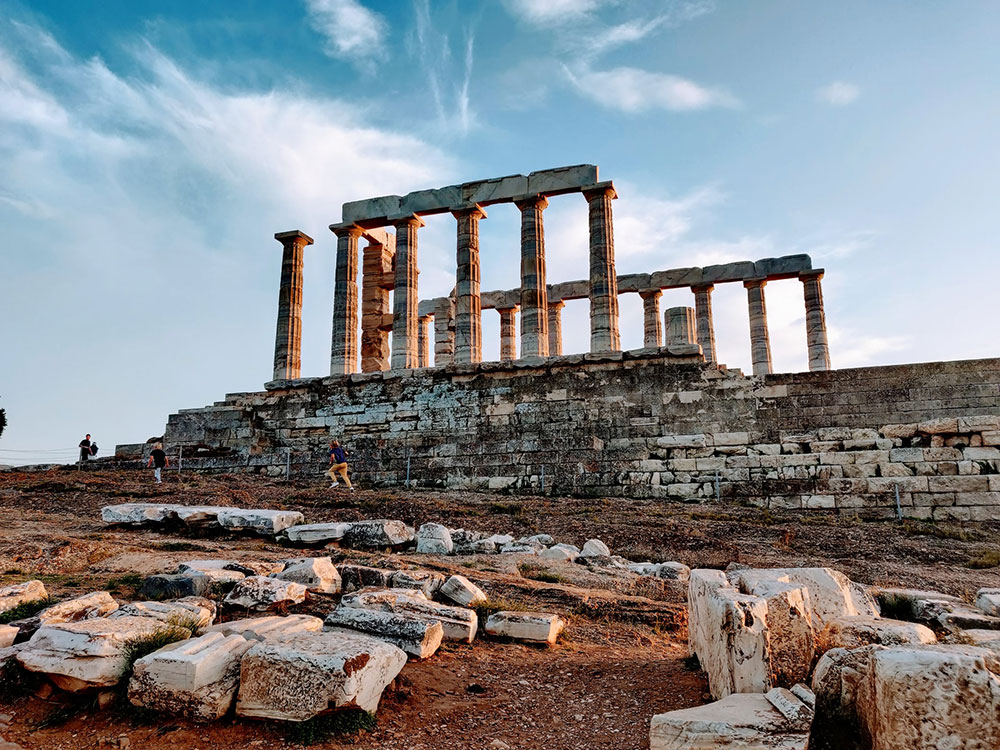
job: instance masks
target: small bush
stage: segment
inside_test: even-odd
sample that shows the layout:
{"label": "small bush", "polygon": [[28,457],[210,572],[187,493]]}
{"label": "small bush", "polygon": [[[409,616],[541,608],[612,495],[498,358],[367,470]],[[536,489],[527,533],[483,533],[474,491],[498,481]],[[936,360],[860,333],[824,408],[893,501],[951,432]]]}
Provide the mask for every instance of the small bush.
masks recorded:
{"label": "small bush", "polygon": [[290,742],[302,745],[311,745],[324,743],[335,737],[349,735],[354,735],[364,731],[371,731],[376,725],[376,719],[374,714],[358,709],[335,712],[318,716],[304,722],[290,723],[286,731],[286,739]]}
{"label": "small bush", "polygon": [[15,607],[0,614],[0,624],[5,624],[33,616],[42,610],[56,603],[56,600],[52,598],[44,598],[26,602],[20,604]]}
{"label": "small bush", "polygon": [[212,551],[209,548],[188,542],[166,542],[155,546],[155,550],[162,551],[179,552],[183,551],[204,552]]}
{"label": "small bush", "polygon": [[142,583],[144,579],[141,575],[134,573],[129,573],[121,576],[108,579],[106,586],[108,590],[112,591],[131,590],[134,592]]}
{"label": "small bush", "polygon": [[122,688],[126,688],[132,674],[135,662],[139,659],[156,651],[169,644],[189,638],[197,631],[198,625],[197,621],[191,617],[170,617],[164,627],[151,633],[130,639],[124,644],[123,651],[125,662],[119,684]]}
{"label": "small bush", "polygon": [[986,569],[1000,567],[1000,550],[992,549],[984,552],[978,556],[969,560],[965,567],[973,569]]}
{"label": "small bush", "polygon": [[542,582],[555,583],[564,583],[566,579],[562,576],[530,563],[519,563],[518,570],[522,577]]}
{"label": "small bush", "polygon": [[490,598],[486,602],[476,605],[474,608],[480,621],[484,623],[490,615],[500,611],[531,611],[529,607],[525,606],[522,602],[515,600]]}
{"label": "small bush", "polygon": [[514,516],[520,516],[524,510],[524,506],[520,503],[512,503],[494,502],[496,503],[491,503],[486,507],[491,514],[508,514]]}
{"label": "small bush", "polygon": [[908,536],[929,536],[942,539],[949,539],[963,541],[969,541],[971,536],[966,530],[952,527],[943,527],[935,524],[910,520],[903,520],[902,525],[904,534]]}

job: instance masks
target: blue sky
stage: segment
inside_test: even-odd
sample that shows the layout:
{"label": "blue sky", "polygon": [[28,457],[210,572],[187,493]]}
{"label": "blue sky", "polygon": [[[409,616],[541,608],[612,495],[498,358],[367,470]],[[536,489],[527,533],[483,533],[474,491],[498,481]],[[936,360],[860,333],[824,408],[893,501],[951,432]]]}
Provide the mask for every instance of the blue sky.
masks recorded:
{"label": "blue sky", "polygon": [[[0,444],[0,463],[71,447],[90,431],[105,449],[161,434],[169,412],[213,402],[228,392],[257,389],[270,377],[280,253],[273,232],[299,228],[317,239],[306,255],[303,374],[324,375],[328,367],[335,239],[326,229],[349,200],[569,164],[594,163],[619,187],[615,207],[618,272],[627,273],[808,251],[822,267],[834,367],[995,356],[1000,186],[999,6],[995,3],[583,0],[461,2],[325,0],[274,2],[8,2],[0,10],[0,313],[4,322],[0,398],[11,422]],[[586,204],[578,195],[553,199],[545,215],[550,282],[586,277]],[[806,368],[801,284],[790,280],[766,287],[776,369],[792,371]],[[518,214],[512,206],[494,206],[482,224],[483,286],[488,289],[517,286]],[[430,217],[420,236],[421,297],[439,296],[453,286],[454,226],[449,216]],[[745,291],[732,285],[716,289],[715,307],[720,360],[750,370]],[[567,352],[587,347],[586,302],[568,305],[563,328]],[[622,297],[622,344],[641,346],[641,301]],[[484,314],[485,356],[498,356],[498,318]],[[665,292],[663,306],[693,303],[685,291]]]}

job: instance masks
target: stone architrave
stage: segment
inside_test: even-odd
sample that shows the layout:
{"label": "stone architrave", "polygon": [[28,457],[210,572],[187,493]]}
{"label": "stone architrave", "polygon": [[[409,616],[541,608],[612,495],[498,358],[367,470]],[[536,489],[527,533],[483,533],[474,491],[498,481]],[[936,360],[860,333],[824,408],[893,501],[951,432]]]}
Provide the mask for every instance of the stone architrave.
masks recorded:
{"label": "stone architrave", "polygon": [[615,267],[613,220],[611,202],[617,195],[611,183],[604,183],[584,192],[589,207],[590,289],[591,352],[620,351],[618,291]]}
{"label": "stone architrave", "polygon": [[644,347],[654,348],[662,346],[662,334],[659,310],[662,293],[659,289],[639,293],[643,301],[644,321]]}
{"label": "stone architrave", "polygon": [[435,340],[435,348],[434,365],[438,367],[454,363],[455,300],[449,297],[439,298],[435,306],[434,312]]}
{"label": "stone architrave", "polygon": [[712,364],[717,362],[711,295],[715,285],[709,284],[691,287],[695,297],[696,325],[698,343],[702,348],[706,363]]}
{"label": "stone architrave", "polygon": [[665,310],[666,336],[666,342],[667,346],[690,345],[696,344],[696,333],[695,310],[689,307],[674,307]]}
{"label": "stone architrave", "polygon": [[349,374],[357,371],[358,353],[358,242],[363,230],[355,225],[332,225],[331,229],[337,236],[337,249],[335,279],[332,339],[331,344],[331,375]]}
{"label": "stone architrave", "polygon": [[565,302],[561,301],[549,302],[547,308],[549,347],[549,356],[562,356],[561,314],[562,310],[565,306]]}
{"label": "stone architrave", "polygon": [[809,370],[814,371],[822,371],[831,369],[822,291],[820,282],[824,274],[823,268],[810,271],[800,272],[799,277],[803,284],[808,354],[809,358]]}
{"label": "stone architrave", "polygon": [[516,359],[517,353],[517,337],[516,324],[515,320],[518,308],[506,308],[497,310],[500,316],[500,361],[510,361]]}
{"label": "stone architrave", "polygon": [[362,323],[361,344],[361,372],[374,372],[389,370],[389,330],[382,322],[391,315],[390,302],[390,292],[393,287],[393,259],[395,251],[395,236],[386,232],[386,243],[381,243],[370,240],[363,252],[363,266],[361,312]]}
{"label": "stone architrave", "polygon": [[521,357],[543,357],[549,355],[548,315],[543,213],[548,204],[547,199],[541,194],[514,201],[521,212],[521,292],[520,296],[521,310]]}
{"label": "stone architrave", "polygon": [[313,244],[313,239],[298,230],[274,234],[283,247],[275,344],[273,380],[298,379],[301,374],[301,314],[302,304],[304,247]]}
{"label": "stone architrave", "polygon": [[757,376],[770,374],[772,370],[771,357],[764,290],[766,279],[749,279],[744,281],[744,285],[747,290],[750,328],[750,333],[753,374]]}
{"label": "stone architrave", "polygon": [[482,353],[480,280],[479,233],[479,221],[487,215],[477,204],[452,212],[457,222],[457,261],[454,324],[454,361],[460,363],[475,363],[481,361]]}
{"label": "stone architrave", "polygon": [[392,369],[404,369],[415,368],[419,365],[417,349],[418,339],[418,287],[417,236],[419,227],[425,224],[417,215],[408,215],[395,220],[396,234],[396,251],[391,364]]}
{"label": "stone architrave", "polygon": [[418,366],[421,368],[429,367],[431,363],[430,350],[430,327],[432,316],[423,316],[418,318]]}

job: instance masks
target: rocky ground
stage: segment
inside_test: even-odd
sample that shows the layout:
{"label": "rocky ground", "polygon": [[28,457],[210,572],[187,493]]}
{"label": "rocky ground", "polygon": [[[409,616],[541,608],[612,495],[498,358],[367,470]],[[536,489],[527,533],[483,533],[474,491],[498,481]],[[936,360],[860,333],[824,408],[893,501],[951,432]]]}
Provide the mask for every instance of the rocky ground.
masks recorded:
{"label": "rocky ground", "polygon": [[[142,575],[169,571],[185,559],[233,556],[277,561],[291,554],[272,540],[243,536],[187,536],[161,531],[108,529],[100,522],[99,507],[112,503],[146,501],[298,509],[309,522],[395,517],[415,526],[429,521],[491,533],[550,534],[558,541],[581,545],[587,538],[600,537],[615,553],[636,561],[678,561],[692,567],[724,568],[734,563],[758,567],[830,565],[862,583],[931,588],[970,600],[977,588],[1000,585],[1000,528],[980,525],[936,525],[815,513],[779,514],[751,508],[642,501],[505,496],[467,493],[329,490],[321,480],[286,483],[247,476],[204,477],[170,474],[162,486],[150,485],[147,472],[61,471],[36,474],[0,473],[0,585],[41,577],[50,593],[61,598],[102,588],[128,600]],[[330,549],[335,559],[404,568],[405,563],[468,576],[493,598],[563,615],[569,623],[564,637],[551,649],[481,640],[471,646],[448,643],[429,661],[409,664],[382,704],[374,730],[325,739],[325,747],[410,748],[646,748],[651,715],[707,702],[705,677],[686,666],[685,587],[674,582],[607,574],[575,564],[510,555],[439,557],[407,554],[390,556]],[[305,737],[290,737],[286,726],[226,719],[208,726],[142,714],[127,706],[98,711],[93,705],[44,694],[16,697],[0,694],[0,735],[27,748],[146,747],[235,748],[295,745]],[[335,604],[321,599],[296,609],[325,615]]]}

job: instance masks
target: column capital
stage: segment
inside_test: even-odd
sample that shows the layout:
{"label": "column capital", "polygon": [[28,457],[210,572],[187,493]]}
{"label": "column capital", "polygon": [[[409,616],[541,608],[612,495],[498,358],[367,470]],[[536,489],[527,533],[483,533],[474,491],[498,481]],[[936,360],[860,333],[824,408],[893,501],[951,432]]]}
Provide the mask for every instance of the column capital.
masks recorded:
{"label": "column capital", "polygon": [[750,289],[750,288],[763,287],[765,286],[768,280],[764,277],[744,279],[743,283],[745,288]]}
{"label": "column capital", "polygon": [[611,181],[597,183],[592,186],[584,188],[582,192],[588,203],[596,198],[602,198],[607,196],[614,200],[618,197],[617,193]]}
{"label": "column capital", "polygon": [[558,309],[560,310],[564,308],[566,303],[562,299],[558,299],[554,300],[550,299],[547,303],[547,307],[550,309]]}
{"label": "column capital", "polygon": [[648,289],[644,290],[640,290],[638,293],[640,297],[644,300],[649,299],[660,299],[662,296],[662,290],[658,289]]}
{"label": "column capital", "polygon": [[526,195],[517,197],[513,199],[515,206],[522,212],[530,208],[534,208],[537,210],[544,210],[548,205],[547,197],[541,194],[535,194],[533,195]]}
{"label": "column capital", "polygon": [[292,230],[290,231],[275,233],[273,237],[284,245],[292,244],[299,242],[304,245],[310,245],[314,244],[314,240],[300,230]]}
{"label": "column capital", "polygon": [[388,220],[394,227],[407,226],[424,227],[425,223],[421,217],[416,214],[404,214],[396,216],[390,217]]}
{"label": "column capital", "polygon": [[692,285],[691,288],[692,292],[697,294],[700,293],[711,293],[714,289],[714,284],[710,283],[702,284]]}
{"label": "column capital", "polygon": [[496,310],[500,315],[515,313],[520,310],[520,304],[514,304],[511,306],[497,307]]}
{"label": "column capital", "polygon": [[800,281],[819,280],[823,278],[826,269],[813,269],[811,270],[799,272],[798,277]]}
{"label": "column capital", "polygon": [[364,231],[363,228],[356,224],[347,222],[349,223],[333,224],[329,226],[330,231],[334,233],[338,238],[341,237],[360,238]]}
{"label": "column capital", "polygon": [[483,208],[478,204],[466,204],[451,209],[451,213],[456,219],[468,216],[478,219],[483,219],[487,218],[487,214]]}

